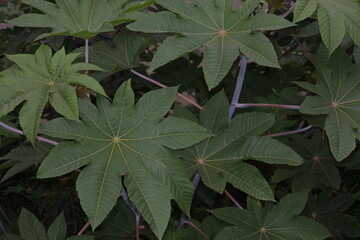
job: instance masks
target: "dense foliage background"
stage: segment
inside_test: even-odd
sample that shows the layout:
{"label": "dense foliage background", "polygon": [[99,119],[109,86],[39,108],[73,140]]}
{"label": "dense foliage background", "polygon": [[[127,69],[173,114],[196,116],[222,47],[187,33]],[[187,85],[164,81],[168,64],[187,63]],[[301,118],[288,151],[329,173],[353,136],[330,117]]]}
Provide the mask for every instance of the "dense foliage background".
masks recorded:
{"label": "dense foliage background", "polygon": [[360,0],[145,0],[0,0],[0,178],[0,239],[48,240],[79,239],[158,239],[273,240],[360,239],[359,171],[360,167],[360,152],[358,146],[360,138]]}

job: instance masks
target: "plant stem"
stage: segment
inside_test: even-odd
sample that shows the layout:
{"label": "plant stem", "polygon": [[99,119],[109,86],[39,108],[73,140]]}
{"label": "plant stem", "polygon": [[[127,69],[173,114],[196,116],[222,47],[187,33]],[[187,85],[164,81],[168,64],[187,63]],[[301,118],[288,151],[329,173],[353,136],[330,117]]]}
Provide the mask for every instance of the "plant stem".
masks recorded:
{"label": "plant stem", "polygon": [[[13,128],[2,122],[0,122],[0,126],[1,126],[6,129],[12,132],[22,135],[24,135],[23,131]],[[37,136],[36,139],[40,141],[45,142],[52,145],[56,145],[60,143],[41,137]]]}
{"label": "plant stem", "polygon": [[87,38],[85,41],[85,63],[89,63],[89,41]]}
{"label": "plant stem", "polygon": [[292,109],[296,110],[300,109],[300,106],[292,105],[273,104],[268,104],[250,103],[246,103],[242,104],[236,103],[231,105],[237,108],[242,108],[259,107],[266,107],[277,108],[288,109]]}
{"label": "plant stem", "polygon": [[272,134],[266,135],[266,137],[277,137],[282,136],[291,135],[307,131],[313,127],[310,124],[308,127],[302,128],[297,130],[285,132]]}
{"label": "plant stem", "polygon": [[[136,71],[131,69],[130,71],[134,74],[138,76],[143,79],[153,83],[163,88],[165,88],[169,87],[157,81],[142,74]],[[184,95],[180,93],[176,93],[178,94],[176,95],[185,100],[196,107],[201,110],[202,108],[202,106],[201,106],[192,100],[188,98]]]}
{"label": "plant stem", "polygon": [[242,210],[244,209],[235,199],[225,188],[224,191],[224,192],[230,199],[234,204],[236,206],[240,209]]}
{"label": "plant stem", "polygon": [[229,120],[231,119],[235,112],[236,108],[234,105],[234,104],[238,104],[238,102],[240,98],[241,93],[244,81],[246,71],[247,67],[247,60],[245,56],[243,55],[241,55],[240,68],[235,89],[234,88],[234,93],[230,108],[229,113]]}
{"label": "plant stem", "polygon": [[90,225],[90,222],[87,222],[79,232],[77,235],[82,235]]}
{"label": "plant stem", "polygon": [[193,223],[189,221],[186,221],[184,222],[192,227],[203,236],[206,240],[210,240],[210,238],[204,233]]}
{"label": "plant stem", "polygon": [[291,4],[291,7],[285,12],[281,15],[280,16],[284,18],[285,18],[294,11],[296,5],[297,4],[293,2],[289,3]]}
{"label": "plant stem", "polygon": [[137,212],[136,215],[136,240],[140,240],[140,230],[139,228],[140,224],[139,226],[140,222],[140,213]]}

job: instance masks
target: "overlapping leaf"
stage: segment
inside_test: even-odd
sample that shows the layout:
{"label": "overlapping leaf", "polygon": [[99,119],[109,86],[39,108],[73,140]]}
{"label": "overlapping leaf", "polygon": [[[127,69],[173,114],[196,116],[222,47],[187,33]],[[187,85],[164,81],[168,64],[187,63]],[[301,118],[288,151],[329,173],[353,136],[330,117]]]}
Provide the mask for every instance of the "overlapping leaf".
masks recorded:
{"label": "overlapping leaf", "polygon": [[352,64],[350,58],[343,49],[339,48],[331,57],[328,63],[317,61],[317,84],[313,85],[308,83],[301,82],[297,82],[298,85],[308,90],[317,94],[319,96],[307,96],[300,109],[302,113],[314,115],[326,114],[325,129],[329,139],[331,150],[336,160],[340,161],[347,157],[355,148],[355,137],[360,138],[357,132],[360,127],[360,69],[358,65]]}
{"label": "overlapping leaf", "polygon": [[317,9],[318,18],[321,36],[329,51],[329,55],[333,53],[343,40],[346,32],[347,32],[356,44],[360,47],[360,2],[353,0],[333,0],[329,1],[325,0],[297,0],[294,15],[294,22],[298,22],[312,15],[315,11]]}
{"label": "overlapping leaf", "polygon": [[312,218],[327,227],[332,234],[335,238],[341,240],[349,238],[360,238],[360,225],[358,221],[355,217],[348,214],[344,213],[346,211],[355,203],[358,198],[358,194],[351,194],[349,193],[341,194],[333,198],[331,191],[325,191],[318,195],[310,195],[308,204],[303,214]]}
{"label": "overlapping leaf", "polygon": [[26,136],[33,142],[37,134],[43,110],[48,102],[52,105],[57,112],[72,120],[78,120],[78,107],[76,94],[74,85],[82,85],[100,94],[105,95],[104,91],[100,84],[94,79],[84,74],[78,73],[78,71],[85,70],[101,70],[97,66],[83,63],[71,64],[79,54],[70,54],[66,55],[64,49],[57,52],[52,57],[52,51],[50,47],[43,45],[36,51],[35,55],[25,54],[10,55],[6,57],[17,64],[12,67],[7,69],[1,73],[3,77],[0,77],[0,116],[5,115],[11,111],[22,102],[27,101],[22,107],[19,116],[21,126]]}
{"label": "overlapping leaf", "polygon": [[233,240],[237,239],[250,240],[258,240],[269,239],[273,240],[282,239],[307,240],[321,240],[331,236],[331,235],[325,227],[313,220],[299,216],[306,204],[307,200],[307,193],[294,193],[288,195],[281,199],[279,203],[274,206],[271,202],[262,208],[260,203],[248,197],[247,210],[241,210],[237,208],[224,208],[211,211],[218,218],[235,226],[226,228],[218,234],[215,240]]}
{"label": "overlapping leaf", "polygon": [[[76,236],[66,238],[67,227],[64,215],[61,213],[50,226],[47,233],[43,224],[38,220],[34,214],[25,209],[22,209],[20,214],[18,223],[20,232],[21,238],[18,239],[28,240],[65,240],[63,239],[70,240],[93,240],[93,237],[84,235],[80,236]],[[5,240],[8,239],[14,240],[17,239],[17,236],[10,236],[9,234],[9,238],[4,238]]]}
{"label": "overlapping leaf", "polygon": [[200,114],[200,123],[209,130],[218,135],[177,153],[182,157],[191,175],[198,170],[205,185],[219,192],[223,191],[227,181],[246,193],[259,199],[268,200],[273,200],[273,194],[268,184],[257,169],[251,165],[240,160],[253,159],[272,164],[279,164],[298,165],[302,163],[302,158],[298,155],[289,147],[275,140],[264,137],[256,137],[262,134],[272,126],[274,122],[274,115],[265,113],[253,113],[241,114],[237,116],[227,125],[228,108],[229,104],[223,91],[210,100]]}
{"label": "overlapping leaf", "polygon": [[173,155],[163,146],[175,149],[184,148],[203,140],[211,135],[206,129],[195,123],[174,117],[158,122],[167,112],[175,100],[177,89],[173,88],[162,89],[145,94],[134,107],[134,96],[129,83],[121,85],[111,105],[105,98],[98,98],[97,107],[85,101],[80,101],[80,112],[81,122],[76,122],[63,119],[57,119],[49,122],[43,129],[46,134],[56,137],[76,140],[63,142],[54,148],[44,160],[38,172],[38,177],[42,178],[60,176],[85,165],[77,181],[77,188],[82,206],[89,218],[93,228],[97,227],[104,219],[115,204],[121,188],[121,175],[125,177],[124,182],[129,196],[157,236],[161,238],[166,228],[170,215],[170,199],[175,199],[183,211],[188,214],[192,200],[193,187],[184,170],[181,161]]}
{"label": "overlapping leaf", "polygon": [[146,46],[148,39],[142,34],[137,33],[129,31],[125,29],[113,37],[113,42],[109,42],[101,41],[94,43],[89,49],[89,61],[106,70],[106,72],[96,72],[93,76],[98,79],[102,79],[105,77],[122,70],[133,68],[138,66],[140,62],[140,59],[138,55]]}
{"label": "overlapping leaf", "polygon": [[32,27],[53,28],[52,32],[48,34],[44,34],[38,37],[39,38],[57,35],[69,35],[84,38],[90,38],[101,32],[107,32],[114,31],[113,26],[130,20],[125,13],[131,12],[147,6],[153,3],[153,1],[146,1],[125,6],[128,0],[57,0],[53,3],[45,0],[24,0],[23,3],[28,4],[41,11],[45,14],[26,14],[9,21],[12,25],[23,27]]}
{"label": "overlapping leaf", "polygon": [[155,69],[185,54],[204,46],[207,48],[204,54],[203,68],[207,84],[209,88],[214,88],[223,79],[230,69],[233,63],[239,55],[239,51],[252,60],[262,65],[273,67],[279,67],[275,52],[271,43],[265,36],[257,31],[260,30],[274,30],[288,27],[293,25],[291,23],[277,16],[269,14],[258,14],[254,16],[249,16],[259,4],[260,0],[245,1],[238,10],[233,10],[233,5],[234,1],[212,0],[201,0],[191,1],[181,0],[177,1],[169,0],[158,0],[157,2],[169,10],[150,15],[139,20],[133,23],[128,26],[130,30],[154,33],[176,33],[177,35],[167,38],[159,48],[152,62],[151,69]]}
{"label": "overlapping leaf", "polygon": [[299,135],[292,137],[294,149],[306,160],[301,166],[295,167],[279,167],[275,172],[272,181],[277,183],[286,179],[292,177],[292,188],[294,192],[303,191],[308,191],[315,187],[328,187],[336,189],[339,187],[341,180],[339,172],[337,167],[337,163],[331,154],[327,140],[323,138],[321,132],[318,132],[314,134],[310,140],[303,136]]}
{"label": "overlapping leaf", "polygon": [[52,147],[52,146],[46,143],[36,142],[35,146],[33,147],[28,144],[24,144],[19,146],[20,147],[15,148],[9,153],[3,157],[0,158],[0,160],[9,160],[0,165],[0,169],[11,167],[3,176],[0,183],[4,181],[18,173],[34,165],[38,165],[45,157],[48,153]]}

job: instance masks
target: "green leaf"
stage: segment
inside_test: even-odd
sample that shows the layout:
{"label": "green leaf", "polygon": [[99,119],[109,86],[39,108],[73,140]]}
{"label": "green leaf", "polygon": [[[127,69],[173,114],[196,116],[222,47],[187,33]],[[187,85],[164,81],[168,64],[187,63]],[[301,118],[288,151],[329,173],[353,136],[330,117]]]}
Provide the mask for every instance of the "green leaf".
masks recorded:
{"label": "green leaf", "polygon": [[[292,177],[292,188],[294,192],[303,191],[308,191],[315,187],[329,187],[335,189],[339,187],[341,180],[339,172],[337,167],[337,163],[331,154],[327,140],[323,138],[322,133],[319,131],[314,134],[310,140],[303,136],[297,135],[292,137],[293,143],[293,148],[306,160],[301,166],[295,167],[281,167],[276,170],[274,174],[273,181],[274,182],[282,181],[288,178]],[[287,171],[289,173],[287,177],[280,177],[283,171]]]}
{"label": "green leaf", "polygon": [[351,194],[349,193],[341,194],[333,198],[331,191],[325,191],[318,195],[310,195],[308,204],[303,214],[312,218],[327,227],[333,236],[337,239],[345,239],[342,237],[351,238],[360,238],[360,225],[358,221],[355,217],[348,214],[342,213],[349,209],[355,202],[358,198],[358,194]]}
{"label": "green leaf", "polygon": [[30,146],[29,144],[23,144],[16,148],[15,148],[9,153],[3,157],[0,158],[0,160],[9,160],[4,163],[0,165],[0,169],[11,167],[3,176],[0,183],[8,179],[18,173],[34,165],[38,165],[45,157],[48,153],[52,147],[52,146],[46,143],[36,142],[34,146]]}
{"label": "green leaf", "polygon": [[21,240],[23,239],[19,236],[11,234],[4,234],[6,235],[1,235],[0,238],[0,240]]}
{"label": "green leaf", "polygon": [[224,93],[220,92],[211,99],[204,107],[200,115],[200,123],[210,130],[219,133],[214,137],[210,138],[194,146],[178,152],[178,154],[184,161],[192,176],[196,170],[200,173],[202,180],[206,186],[220,193],[224,190],[226,181],[248,194],[257,198],[265,200],[273,200],[273,194],[268,184],[257,169],[241,160],[254,159],[265,162],[279,164],[299,165],[302,161],[301,157],[288,147],[280,143],[275,140],[264,137],[255,137],[262,134],[274,124],[274,118],[272,114],[262,113],[249,113],[237,115],[227,126],[228,110],[229,104]]}
{"label": "green leaf", "polygon": [[33,143],[37,135],[38,130],[41,117],[48,100],[55,110],[69,119],[74,120],[78,120],[78,106],[75,89],[72,85],[77,84],[87,87],[100,94],[106,95],[100,84],[94,79],[86,75],[76,72],[82,70],[99,70],[99,68],[90,64],[71,64],[77,56],[77,54],[70,54],[66,55],[64,49],[57,52],[52,56],[51,48],[43,44],[36,52],[35,55],[26,54],[8,55],[9,59],[17,64],[2,72],[3,77],[0,80],[0,116],[6,115],[22,102],[26,101],[22,107],[19,116],[20,120],[20,124],[29,140]]}
{"label": "green leaf", "polygon": [[334,0],[330,1],[324,0],[297,0],[296,7],[294,13],[294,22],[298,22],[312,15],[312,14],[318,7],[318,18],[321,36],[328,50],[330,56],[343,41],[346,31],[347,32],[356,45],[360,46],[360,3],[356,0]]}
{"label": "green leaf", "polygon": [[260,202],[248,198],[247,210],[241,210],[237,208],[225,208],[213,210],[210,212],[220,219],[236,226],[227,227],[216,236],[215,240],[226,240],[239,239],[250,240],[273,239],[321,240],[331,236],[327,229],[323,226],[315,221],[307,218],[298,216],[304,208],[307,200],[307,193],[293,193],[286,196],[276,205],[269,203],[264,207],[262,208]]}
{"label": "green leaf", "polygon": [[101,225],[96,229],[95,234],[97,238],[103,240],[122,239],[130,235],[135,230],[136,226],[136,221],[135,216],[133,213],[125,203],[125,202],[119,199],[116,205]]}
{"label": "green leaf", "polygon": [[25,240],[47,240],[47,235],[46,237],[45,229],[43,225],[32,213],[27,210],[23,208],[21,211],[18,222],[19,228],[20,233],[22,238]]}
{"label": "green leaf", "polygon": [[279,67],[275,52],[269,40],[262,34],[255,32],[259,30],[275,30],[292,26],[294,25],[282,18],[271,14],[258,14],[254,16],[249,16],[258,5],[260,0],[247,1],[242,4],[238,10],[232,10],[233,1],[203,0],[198,0],[190,2],[185,1],[159,0],[157,2],[169,10],[150,15],[140,19],[128,26],[129,30],[153,33],[175,33],[178,35],[168,37],[159,48],[152,62],[151,69],[153,70],[181,56],[206,45],[206,50],[204,54],[203,69],[207,85],[211,89],[218,85],[229,71],[233,63],[241,52],[249,58],[259,64],[272,67]]}
{"label": "green leaf", "polygon": [[38,37],[38,39],[49,36],[62,35],[69,35],[87,39],[93,37],[99,33],[114,31],[113,25],[110,23],[119,19],[119,14],[123,9],[127,0],[83,0],[79,1],[67,0],[58,0],[54,3],[42,0],[24,0],[23,3],[33,6],[43,12],[45,14],[26,14],[9,21],[12,25],[23,27],[52,28],[52,32],[48,34],[44,34]]}
{"label": "green leaf", "polygon": [[64,240],[66,236],[67,231],[67,227],[65,218],[63,213],[61,213],[50,226],[47,232],[48,239],[55,240]]}
{"label": "green leaf", "polygon": [[[113,37],[113,42],[109,42],[101,41],[94,43],[89,49],[89,61],[94,63],[99,66],[103,69],[107,71],[106,73],[102,72],[96,72],[93,76],[96,78],[103,78],[109,75],[117,72],[122,70],[129,69],[137,67],[140,63],[140,59],[138,53],[142,51],[148,40],[145,38],[144,34],[135,33],[124,29]],[[83,48],[79,49],[83,52]]]}
{"label": "green leaf", "polygon": [[[45,125],[44,132],[51,136],[76,140],[63,142],[54,148],[43,162],[38,172],[38,177],[42,178],[60,176],[85,165],[77,181],[77,189],[82,206],[88,217],[94,229],[103,221],[115,204],[121,188],[121,175],[125,176],[124,182],[129,196],[159,239],[164,232],[170,216],[170,198],[175,199],[183,211],[188,214],[192,200],[193,187],[184,170],[181,162],[166,148],[155,142],[158,124],[164,124],[160,120],[168,111],[176,97],[177,88],[167,88],[147,93],[134,105],[134,96],[129,81],[120,87],[112,104],[100,96],[97,100],[97,108],[89,102],[80,101],[80,112],[81,122],[70,121],[62,118],[51,121]],[[162,141],[172,140],[172,134],[177,134],[181,131],[194,130],[193,134],[187,131],[186,138],[194,137],[193,143],[209,137],[200,126],[190,125],[190,128],[184,129],[180,125],[189,125],[188,121],[177,119],[177,125],[173,128],[167,128],[166,133],[170,136],[162,136]],[[172,147],[176,148],[183,147],[183,142],[171,141]]]}
{"label": "green leaf", "polygon": [[67,240],[94,240],[94,237],[90,236],[82,235],[80,236],[73,236],[66,239]]}
{"label": "green leaf", "polygon": [[360,92],[360,69],[356,65],[352,64],[350,58],[343,49],[339,48],[331,57],[328,63],[317,61],[317,85],[305,83],[297,82],[298,85],[319,95],[307,97],[301,106],[300,110],[302,113],[314,115],[326,114],[325,129],[329,138],[330,146],[332,152],[337,161],[340,161],[347,157],[355,148],[355,140],[357,131],[360,127],[360,110],[359,106],[360,100],[359,96]]}

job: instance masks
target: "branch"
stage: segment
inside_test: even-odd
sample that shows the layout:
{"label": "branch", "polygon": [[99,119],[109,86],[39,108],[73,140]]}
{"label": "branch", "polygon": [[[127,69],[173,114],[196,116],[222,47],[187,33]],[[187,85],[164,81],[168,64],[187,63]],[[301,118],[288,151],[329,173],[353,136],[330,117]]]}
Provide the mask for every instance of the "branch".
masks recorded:
{"label": "branch", "polygon": [[[13,128],[9,126],[2,122],[0,122],[0,126],[1,126],[6,129],[12,132],[22,135],[24,135],[23,131]],[[56,145],[60,143],[41,137],[37,136],[36,139],[40,141],[45,142],[52,145]]]}
{"label": "branch", "polygon": [[296,4],[297,3],[291,2],[290,4],[291,6],[287,11],[280,15],[281,17],[285,18],[294,11]]}
{"label": "branch", "polygon": [[203,236],[206,240],[210,240],[210,238],[204,233],[193,223],[189,221],[186,221],[184,222],[192,227]]}
{"label": "branch", "polygon": [[[134,74],[143,79],[153,83],[163,88],[166,88],[169,87],[157,81],[142,74],[136,71],[131,69],[130,71]],[[192,100],[188,98],[184,95],[180,93],[176,93],[178,94],[176,95],[185,100],[196,107],[201,110],[203,107],[198,104]]]}
{"label": "branch", "polygon": [[236,206],[240,209],[242,210],[244,209],[235,199],[225,188],[224,191],[224,192],[230,199],[234,204]]}
{"label": "branch", "polygon": [[247,62],[248,64],[246,57],[243,55],[241,55],[240,68],[239,73],[237,79],[236,87],[235,87],[233,96],[231,104],[229,111],[229,120],[231,119],[234,114],[236,107],[234,107],[234,104],[238,104],[238,102],[240,98],[241,93],[246,72],[247,66]]}
{"label": "branch", "polygon": [[140,215],[141,217],[140,213],[137,212],[136,215],[136,240],[140,240]]}
{"label": "branch", "polygon": [[301,48],[308,60],[308,61],[314,65],[315,65],[315,64],[311,56],[307,51],[303,45],[298,39],[296,36],[295,38],[294,38],[300,48]]}
{"label": "branch", "polygon": [[266,137],[277,137],[282,136],[291,135],[307,131],[313,127],[310,124],[308,127],[302,128],[297,130],[285,132],[272,134],[266,135]]}
{"label": "branch", "polygon": [[236,103],[231,105],[237,108],[242,108],[259,107],[268,107],[277,108],[288,109],[292,109],[296,110],[300,109],[300,106],[292,105],[273,104],[268,104],[250,103],[246,103],[242,104]]}
{"label": "branch", "polygon": [[90,222],[87,222],[79,232],[77,235],[82,235],[90,225]]}

